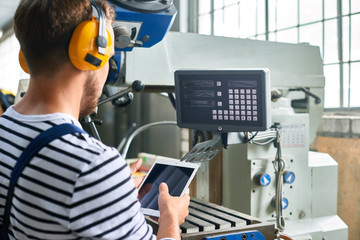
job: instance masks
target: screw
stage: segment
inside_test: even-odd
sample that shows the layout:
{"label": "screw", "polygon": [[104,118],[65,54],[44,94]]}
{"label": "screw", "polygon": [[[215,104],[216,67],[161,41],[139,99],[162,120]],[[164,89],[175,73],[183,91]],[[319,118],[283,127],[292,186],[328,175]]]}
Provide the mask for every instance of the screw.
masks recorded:
{"label": "screw", "polygon": [[148,42],[150,40],[150,36],[149,35],[145,35],[142,40],[142,42]]}

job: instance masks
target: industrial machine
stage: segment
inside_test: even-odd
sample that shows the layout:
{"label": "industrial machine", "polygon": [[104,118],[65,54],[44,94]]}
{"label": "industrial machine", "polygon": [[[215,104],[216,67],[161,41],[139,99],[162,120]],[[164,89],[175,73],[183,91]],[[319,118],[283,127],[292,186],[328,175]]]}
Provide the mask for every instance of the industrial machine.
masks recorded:
{"label": "industrial machine", "polygon": [[[220,153],[222,160],[222,190],[222,204],[226,207],[271,223],[295,239],[301,240],[314,239],[347,239],[347,225],[336,215],[337,195],[337,162],[328,155],[309,151],[309,145],[314,140],[323,109],[323,100],[325,80],[319,48],[305,44],[290,44],[209,36],[187,33],[169,32],[161,42],[149,49],[135,49],[126,55],[125,83],[129,84],[136,79],[140,79],[153,90],[174,92],[174,73],[179,70],[265,69],[269,69],[271,80],[271,97],[269,97],[271,122],[268,129],[245,129],[241,132],[229,133],[227,139],[228,148]],[[156,142],[164,151],[156,147],[152,148],[139,143],[135,151],[155,152],[167,156],[167,151],[180,152],[179,146],[175,146],[166,138],[161,138],[161,130],[157,130],[143,138],[143,142]],[[197,175],[196,188],[196,197],[209,202],[209,192],[213,190],[209,183],[212,177],[209,164],[204,163]],[[170,120],[163,116],[174,116],[174,110],[170,106],[167,111],[163,108],[156,107],[145,111],[140,115],[149,121]],[[135,107],[161,105],[166,99],[149,96],[146,100],[146,105],[137,102]],[[134,122],[138,120],[130,106],[128,112]],[[197,122],[198,128],[202,126],[202,122]],[[181,138],[180,134],[172,137]]]}

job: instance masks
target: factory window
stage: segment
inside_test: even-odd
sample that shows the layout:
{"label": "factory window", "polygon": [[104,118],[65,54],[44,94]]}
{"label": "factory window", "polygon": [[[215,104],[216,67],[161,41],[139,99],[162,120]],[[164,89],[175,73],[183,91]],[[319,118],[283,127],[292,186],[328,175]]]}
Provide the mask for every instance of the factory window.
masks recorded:
{"label": "factory window", "polygon": [[29,75],[24,72],[20,67],[18,56],[20,48],[19,42],[18,41],[13,33],[5,38],[1,39],[0,44],[0,89],[4,89],[11,90],[15,95],[18,88],[18,83],[20,79],[28,79]]}
{"label": "factory window", "polygon": [[360,88],[360,4],[360,0],[196,0],[191,3],[195,13],[190,24],[196,25],[191,27],[201,34],[220,36],[245,38],[263,40],[292,43],[308,43],[319,47],[324,63],[324,74],[326,78],[325,97],[325,109],[360,109],[360,96],[358,92]]}

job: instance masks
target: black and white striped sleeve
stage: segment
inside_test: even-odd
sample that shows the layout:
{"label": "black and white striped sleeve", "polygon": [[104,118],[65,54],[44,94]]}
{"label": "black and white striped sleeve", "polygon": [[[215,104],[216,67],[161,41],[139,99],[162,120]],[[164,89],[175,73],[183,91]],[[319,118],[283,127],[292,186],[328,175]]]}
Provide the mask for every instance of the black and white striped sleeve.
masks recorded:
{"label": "black and white striped sleeve", "polygon": [[135,187],[130,175],[130,170],[126,163],[115,149],[109,148],[86,168],[79,175],[73,193],[70,211],[69,228],[80,236],[90,238],[113,239],[156,239],[152,233],[152,229],[146,222],[144,216],[140,211],[140,204],[137,198],[138,191]]}

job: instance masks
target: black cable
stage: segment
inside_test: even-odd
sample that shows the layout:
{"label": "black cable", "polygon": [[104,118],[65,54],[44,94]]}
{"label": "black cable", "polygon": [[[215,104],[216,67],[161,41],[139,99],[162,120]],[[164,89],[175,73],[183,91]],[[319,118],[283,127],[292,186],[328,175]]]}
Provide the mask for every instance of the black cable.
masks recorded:
{"label": "black cable", "polygon": [[254,139],[258,133],[257,131],[252,137],[246,140],[246,143],[248,143]]}

